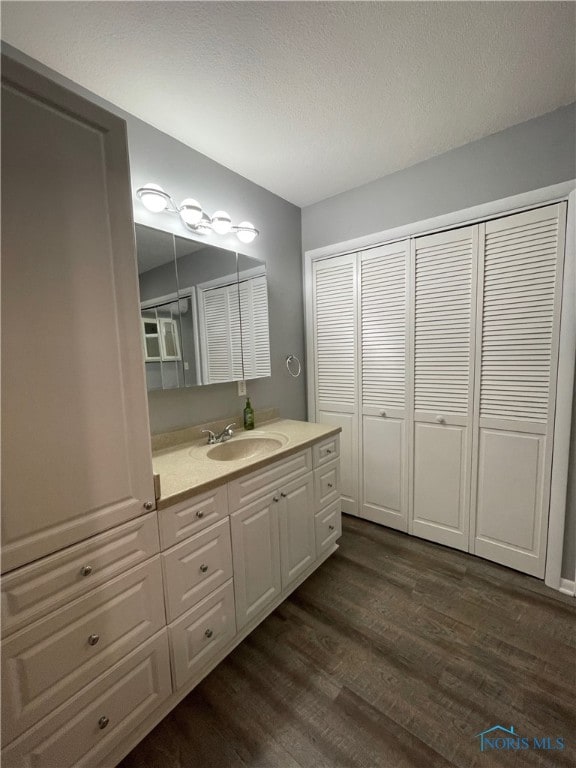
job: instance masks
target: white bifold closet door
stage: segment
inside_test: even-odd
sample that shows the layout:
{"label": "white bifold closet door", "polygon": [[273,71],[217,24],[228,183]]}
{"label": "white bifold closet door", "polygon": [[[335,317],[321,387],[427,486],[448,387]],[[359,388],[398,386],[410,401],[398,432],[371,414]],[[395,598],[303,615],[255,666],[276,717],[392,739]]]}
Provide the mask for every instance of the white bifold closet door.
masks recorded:
{"label": "white bifold closet door", "polygon": [[544,576],[548,517],[563,265],[566,205],[562,203],[491,221],[480,225],[481,258],[479,264],[479,280],[477,337],[476,436],[474,449],[476,469],[471,547],[476,554],[539,577]]}
{"label": "white bifold closet door", "polygon": [[408,267],[410,248],[408,240],[367,250],[360,255],[360,330],[362,419],[362,517],[406,532],[408,525],[408,466],[407,457],[408,359]]}
{"label": "white bifold closet door", "polygon": [[469,528],[473,409],[474,324],[476,287],[475,270],[478,247],[478,228],[474,226],[417,238],[413,242],[414,275],[412,368],[413,374],[414,419],[410,454],[412,509],[409,531],[415,535],[465,551],[469,549]]}
{"label": "white bifold closet door", "polygon": [[340,439],[342,511],[351,514],[358,514],[358,387],[357,364],[357,299],[356,254],[349,254],[344,256],[313,262],[313,343],[315,410],[317,422],[342,427]]}

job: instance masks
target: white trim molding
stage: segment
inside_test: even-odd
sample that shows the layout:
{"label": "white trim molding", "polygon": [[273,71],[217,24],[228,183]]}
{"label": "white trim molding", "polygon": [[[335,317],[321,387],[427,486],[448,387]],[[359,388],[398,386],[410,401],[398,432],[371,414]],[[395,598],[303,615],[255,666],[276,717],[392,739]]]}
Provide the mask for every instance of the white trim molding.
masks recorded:
{"label": "white trim molding", "polygon": [[559,591],[565,594],[573,597],[576,596],[576,581],[572,580],[572,581],[567,579],[561,578],[560,581]]}
{"label": "white trim molding", "polygon": [[316,417],[315,413],[312,320],[312,265],[314,261],[357,252],[395,241],[468,225],[562,201],[568,201],[568,205],[560,337],[552,474],[545,582],[547,586],[566,593],[574,583],[561,577],[566,513],[570,439],[576,351],[576,179],[420,221],[306,251],[303,255],[304,304],[306,339],[308,418],[313,421]]}

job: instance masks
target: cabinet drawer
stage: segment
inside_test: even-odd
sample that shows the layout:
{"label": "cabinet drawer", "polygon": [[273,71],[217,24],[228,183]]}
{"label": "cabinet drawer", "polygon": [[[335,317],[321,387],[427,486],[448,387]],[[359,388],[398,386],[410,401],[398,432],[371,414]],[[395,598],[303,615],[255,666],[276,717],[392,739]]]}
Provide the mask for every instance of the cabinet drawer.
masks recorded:
{"label": "cabinet drawer", "polygon": [[328,463],[336,458],[340,457],[339,435],[337,434],[312,446],[313,460],[313,467],[316,468]]}
{"label": "cabinet drawer", "polygon": [[338,459],[315,470],[314,471],[314,484],[315,508],[317,511],[340,498],[340,464]]}
{"label": "cabinet drawer", "polygon": [[4,641],[2,657],[2,703],[3,707],[2,728],[2,740],[6,744],[65,701],[165,625],[160,560],[156,557],[132,569],[109,583],[38,621]]}
{"label": "cabinet drawer", "polygon": [[236,634],[233,580],[229,582],[222,586],[187,613],[169,626],[169,632],[175,685],[177,689],[185,684],[193,675],[204,667]]}
{"label": "cabinet drawer", "polygon": [[307,449],[299,453],[279,461],[267,467],[233,481],[228,484],[229,504],[230,512],[237,510],[241,507],[251,503],[266,495],[275,491],[283,484],[311,471],[311,449]]}
{"label": "cabinet drawer", "polygon": [[35,563],[8,574],[2,580],[2,634],[6,635],[19,629],[79,597],[159,552],[159,542],[155,511],[80,544],[70,547]]}
{"label": "cabinet drawer", "polygon": [[227,518],[208,529],[192,537],[161,555],[164,575],[164,588],[168,621],[172,621],[200,601],[216,588],[232,577],[232,560],[229,519]]}
{"label": "cabinet drawer", "polygon": [[315,518],[316,538],[316,551],[318,557],[331,547],[334,543],[342,535],[341,522],[341,505],[340,501],[336,501],[316,514]]}
{"label": "cabinet drawer", "polygon": [[197,496],[191,499],[158,512],[161,548],[164,550],[182,541],[224,518],[228,513],[227,485],[226,484]]}
{"label": "cabinet drawer", "polygon": [[102,764],[102,759],[156,709],[171,694],[171,684],[167,632],[164,630],[141,646],[113,668],[86,687],[56,711],[2,751],[2,768],[91,768]]}

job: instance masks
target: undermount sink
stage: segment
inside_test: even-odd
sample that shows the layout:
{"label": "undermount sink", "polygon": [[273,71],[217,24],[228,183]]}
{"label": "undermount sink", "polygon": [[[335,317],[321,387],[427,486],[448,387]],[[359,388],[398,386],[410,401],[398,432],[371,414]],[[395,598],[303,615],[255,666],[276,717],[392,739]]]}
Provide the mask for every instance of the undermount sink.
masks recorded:
{"label": "undermount sink", "polygon": [[263,434],[258,436],[242,437],[233,438],[228,441],[215,446],[208,450],[207,457],[213,460],[222,461],[233,461],[258,457],[263,456],[276,450],[284,445],[288,439],[282,435],[275,435]]}

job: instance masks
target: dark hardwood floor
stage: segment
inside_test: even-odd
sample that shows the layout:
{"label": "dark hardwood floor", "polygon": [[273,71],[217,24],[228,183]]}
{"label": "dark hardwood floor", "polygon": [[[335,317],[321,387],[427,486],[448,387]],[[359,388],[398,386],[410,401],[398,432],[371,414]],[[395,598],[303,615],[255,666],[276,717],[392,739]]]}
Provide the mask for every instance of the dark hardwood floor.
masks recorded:
{"label": "dark hardwood floor", "polygon": [[[576,664],[576,600],[544,587],[543,583],[492,563],[346,516],[340,549],[265,621],[120,763],[122,768],[414,768],[521,766],[572,767],[576,766],[575,690]],[[499,723],[523,737],[565,737],[565,750],[480,751],[477,734]]]}

